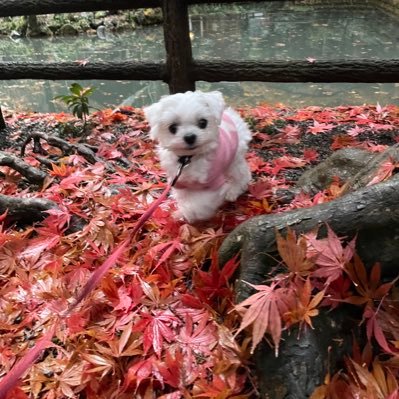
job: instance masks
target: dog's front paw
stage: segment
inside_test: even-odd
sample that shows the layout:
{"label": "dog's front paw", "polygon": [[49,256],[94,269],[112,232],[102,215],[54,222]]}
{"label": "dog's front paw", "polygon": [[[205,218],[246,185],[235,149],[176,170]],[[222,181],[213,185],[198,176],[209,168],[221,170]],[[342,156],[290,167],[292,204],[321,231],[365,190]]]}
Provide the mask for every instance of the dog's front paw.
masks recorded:
{"label": "dog's front paw", "polygon": [[185,219],[183,214],[180,209],[176,210],[172,213],[172,215],[173,219],[177,221],[181,221],[181,220]]}
{"label": "dog's front paw", "polygon": [[233,202],[237,200],[237,199],[245,190],[241,189],[243,188],[238,186],[229,185],[226,191],[225,196],[226,201]]}
{"label": "dog's front paw", "polygon": [[182,221],[186,222],[190,224],[195,222],[197,219],[194,213],[180,210],[179,208],[178,210],[174,211],[172,215],[174,220],[178,221]]}
{"label": "dog's front paw", "polygon": [[178,216],[189,224],[192,224],[203,221],[208,220],[213,217],[217,209],[214,207],[201,207],[199,204],[195,209],[186,206],[180,207],[178,211],[175,212],[174,217]]}

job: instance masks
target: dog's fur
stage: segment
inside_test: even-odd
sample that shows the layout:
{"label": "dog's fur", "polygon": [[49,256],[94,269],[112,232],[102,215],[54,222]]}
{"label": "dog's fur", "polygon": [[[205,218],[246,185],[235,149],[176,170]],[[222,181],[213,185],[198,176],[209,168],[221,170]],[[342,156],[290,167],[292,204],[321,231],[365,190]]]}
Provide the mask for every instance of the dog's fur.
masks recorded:
{"label": "dog's fur", "polygon": [[[150,125],[150,137],[158,142],[157,152],[159,156],[162,168],[166,171],[168,179],[172,180],[176,175],[180,166],[178,157],[192,155],[191,161],[183,170],[178,182],[190,184],[197,182],[201,184],[206,182],[208,172],[212,164],[212,158],[218,145],[219,126],[224,111],[235,124],[238,135],[238,148],[231,165],[224,171],[225,183],[218,188],[173,188],[173,195],[177,202],[179,213],[175,216],[183,217],[190,223],[197,221],[210,219],[225,201],[235,201],[239,195],[246,191],[251,175],[245,156],[251,136],[249,129],[237,112],[230,108],[226,108],[222,94],[218,91],[205,93],[198,91],[164,96],[159,102],[144,108],[145,115]],[[190,141],[187,136],[191,137]]]}

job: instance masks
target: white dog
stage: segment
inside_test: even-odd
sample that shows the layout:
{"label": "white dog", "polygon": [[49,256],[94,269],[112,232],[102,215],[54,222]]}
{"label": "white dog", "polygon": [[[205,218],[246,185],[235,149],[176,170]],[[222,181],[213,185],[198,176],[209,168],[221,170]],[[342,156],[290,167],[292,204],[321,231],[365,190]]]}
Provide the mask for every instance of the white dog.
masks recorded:
{"label": "white dog", "polygon": [[150,137],[158,141],[157,153],[170,181],[174,180],[185,156],[190,158],[189,164],[183,168],[182,173],[173,189],[173,195],[177,202],[178,208],[177,216],[183,217],[190,223],[211,218],[225,201],[235,201],[239,195],[246,191],[251,175],[245,156],[251,136],[249,129],[237,112],[230,108],[226,108],[222,94],[216,91],[207,93],[197,91],[193,92],[189,91],[163,97],[159,102],[143,109],[150,126]]}

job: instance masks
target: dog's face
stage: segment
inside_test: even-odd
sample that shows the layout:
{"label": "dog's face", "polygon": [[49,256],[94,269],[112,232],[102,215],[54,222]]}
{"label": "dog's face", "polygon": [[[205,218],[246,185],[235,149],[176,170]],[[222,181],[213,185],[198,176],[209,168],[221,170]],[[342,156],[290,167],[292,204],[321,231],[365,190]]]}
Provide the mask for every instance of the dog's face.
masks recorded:
{"label": "dog's face", "polygon": [[193,155],[206,151],[209,145],[217,141],[219,132],[218,127],[220,123],[225,104],[221,93],[216,91],[207,93],[198,91],[190,92],[180,93],[163,97],[159,102],[143,109],[151,128],[150,133],[150,137],[158,141],[161,147],[168,149],[178,155]]}

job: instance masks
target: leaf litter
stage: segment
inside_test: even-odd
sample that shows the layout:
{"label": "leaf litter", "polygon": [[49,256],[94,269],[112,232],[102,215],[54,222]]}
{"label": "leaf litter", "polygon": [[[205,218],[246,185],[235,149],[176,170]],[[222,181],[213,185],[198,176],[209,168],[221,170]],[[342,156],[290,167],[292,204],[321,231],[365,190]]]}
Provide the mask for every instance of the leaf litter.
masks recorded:
{"label": "leaf litter", "polygon": [[[50,179],[41,190],[36,190],[8,167],[1,167],[0,190],[2,194],[50,199],[59,204],[59,209],[50,211],[43,221],[32,226],[9,223],[6,214],[0,218],[0,340],[1,378],[9,374],[17,362],[36,344],[35,362],[7,397],[12,398],[141,398],[243,398],[256,396],[249,356],[260,341],[269,336],[277,354],[282,331],[297,323],[312,329],[312,320],[321,306],[337,306],[339,300],[363,307],[363,320],[369,341],[387,356],[363,362],[359,355],[347,360],[345,373],[326,377],[325,384],[314,393],[313,398],[331,398],[346,387],[346,397],[397,398],[398,390],[399,311],[392,283],[382,283],[377,265],[368,275],[353,249],[353,242],[346,244],[330,230],[326,239],[317,241],[312,234],[297,237],[292,231],[286,238],[276,237],[285,271],[269,284],[254,286],[255,294],[239,304],[234,304],[233,276],[239,264],[236,257],[222,268],[217,263],[217,251],[225,235],[248,218],[265,213],[277,213],[334,199],[334,190],[327,190],[312,198],[300,196],[289,204],[279,204],[274,195],[278,189],[291,187],[304,170],[321,161],[338,148],[355,146],[378,152],[398,141],[399,108],[375,106],[308,107],[301,109],[263,105],[240,111],[254,132],[248,159],[254,177],[248,191],[233,204],[226,204],[211,221],[192,226],[171,218],[175,205],[171,198],[166,199],[135,237],[113,257],[114,252],[126,239],[140,217],[166,186],[165,175],[158,164],[141,109],[129,107],[98,112],[89,118],[91,130],[86,139],[104,160],[115,165],[112,173],[101,162],[90,164],[78,154],[64,154],[59,163],[60,151],[45,146],[53,163],[49,172]],[[70,114],[7,114],[8,131],[0,138],[0,149],[17,153],[30,130],[67,136],[66,127],[74,121]],[[113,265],[100,281],[94,281],[82,296],[93,272],[108,262]],[[38,167],[39,163],[28,146],[25,161]],[[387,163],[379,179],[389,178],[395,165]],[[77,217],[81,220],[81,228],[70,229]],[[73,143],[79,138],[67,137]]]}

